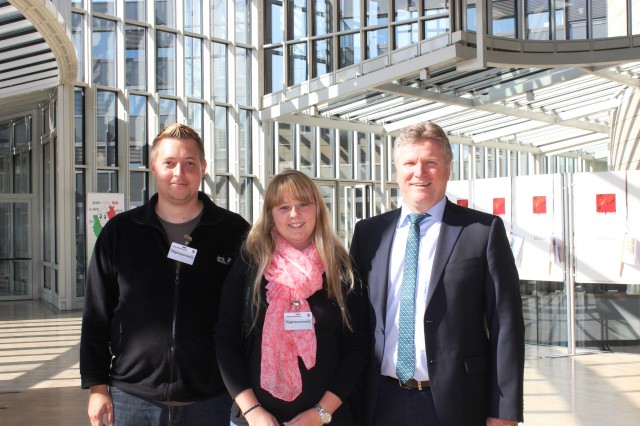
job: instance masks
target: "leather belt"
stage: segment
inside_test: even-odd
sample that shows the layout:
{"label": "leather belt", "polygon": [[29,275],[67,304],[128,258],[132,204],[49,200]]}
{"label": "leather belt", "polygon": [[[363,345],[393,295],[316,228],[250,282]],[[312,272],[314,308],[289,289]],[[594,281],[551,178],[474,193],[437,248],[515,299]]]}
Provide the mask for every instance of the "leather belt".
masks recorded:
{"label": "leather belt", "polygon": [[400,379],[388,376],[382,376],[394,382],[402,388],[416,390],[424,390],[430,387],[430,381],[418,381],[414,379],[411,379],[403,384]]}

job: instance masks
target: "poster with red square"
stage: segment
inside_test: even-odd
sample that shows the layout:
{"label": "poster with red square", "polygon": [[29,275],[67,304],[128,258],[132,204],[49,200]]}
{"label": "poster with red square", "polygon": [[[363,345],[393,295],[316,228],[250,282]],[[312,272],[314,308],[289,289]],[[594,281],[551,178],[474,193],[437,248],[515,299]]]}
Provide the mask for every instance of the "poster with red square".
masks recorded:
{"label": "poster with red square", "polygon": [[493,198],[493,214],[496,215],[504,215],[505,213],[505,198]]}
{"label": "poster with red square", "polygon": [[468,199],[458,199],[457,201],[457,205],[465,207],[468,207]]}
{"label": "poster with red square", "polygon": [[546,202],[546,196],[533,196],[533,213],[536,214],[545,214],[547,213]]}
{"label": "poster with red square", "polygon": [[596,213],[616,213],[616,194],[596,194]]}

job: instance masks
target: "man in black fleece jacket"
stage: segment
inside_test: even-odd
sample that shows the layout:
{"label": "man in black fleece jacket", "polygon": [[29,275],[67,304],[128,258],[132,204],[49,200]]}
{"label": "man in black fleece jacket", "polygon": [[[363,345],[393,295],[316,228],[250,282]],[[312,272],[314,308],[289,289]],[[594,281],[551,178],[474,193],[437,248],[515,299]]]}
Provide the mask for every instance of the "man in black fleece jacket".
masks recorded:
{"label": "man in black fleece jacket", "polygon": [[151,150],[151,169],[156,181],[157,193],[145,205],[117,215],[106,224],[97,240],[89,269],[81,334],[80,363],[82,387],[90,390],[88,413],[92,425],[101,425],[105,414],[109,425],[213,425],[228,426],[231,401],[222,381],[215,353],[214,334],[222,285],[250,226],[242,217],[217,206],[203,193],[198,190],[206,169],[204,145],[196,131],[179,123],[164,128],[154,140]]}

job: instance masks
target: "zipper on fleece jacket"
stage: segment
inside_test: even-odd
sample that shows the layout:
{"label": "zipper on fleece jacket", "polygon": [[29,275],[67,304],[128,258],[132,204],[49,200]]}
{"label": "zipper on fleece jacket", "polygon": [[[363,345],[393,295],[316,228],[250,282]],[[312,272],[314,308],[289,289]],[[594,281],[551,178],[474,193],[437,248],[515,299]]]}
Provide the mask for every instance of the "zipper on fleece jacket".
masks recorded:
{"label": "zipper on fleece jacket", "polygon": [[166,388],[164,401],[171,401],[172,389],[176,373],[175,357],[176,347],[176,325],[177,319],[178,303],[180,276],[180,269],[181,263],[176,260],[176,272],[174,284],[174,297],[173,314],[171,328],[171,338],[169,350],[169,380]]}

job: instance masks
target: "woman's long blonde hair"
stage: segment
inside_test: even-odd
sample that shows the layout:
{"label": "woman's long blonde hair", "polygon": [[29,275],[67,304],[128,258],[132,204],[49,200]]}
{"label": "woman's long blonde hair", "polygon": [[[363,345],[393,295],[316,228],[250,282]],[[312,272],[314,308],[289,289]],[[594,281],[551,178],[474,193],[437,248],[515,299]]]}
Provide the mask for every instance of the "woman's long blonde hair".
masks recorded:
{"label": "woman's long blonde hair", "polygon": [[251,257],[250,262],[257,266],[257,272],[252,287],[253,326],[256,320],[261,301],[261,285],[263,276],[270,263],[276,248],[276,236],[272,214],[272,209],[283,202],[287,198],[314,205],[316,209],[316,225],[312,240],[316,247],[324,267],[328,294],[340,307],[344,324],[350,329],[349,317],[345,304],[345,294],[353,288],[355,281],[349,254],[337,236],[331,224],[328,211],[318,188],[314,182],[303,173],[295,170],[287,170],[273,177],[266,188],[263,206],[261,214],[251,229],[245,242],[245,249]]}

